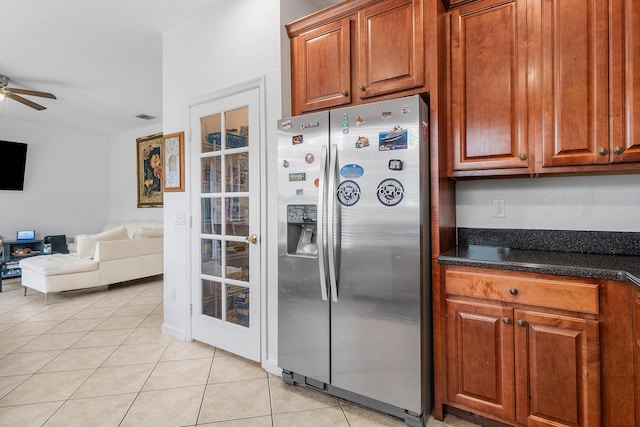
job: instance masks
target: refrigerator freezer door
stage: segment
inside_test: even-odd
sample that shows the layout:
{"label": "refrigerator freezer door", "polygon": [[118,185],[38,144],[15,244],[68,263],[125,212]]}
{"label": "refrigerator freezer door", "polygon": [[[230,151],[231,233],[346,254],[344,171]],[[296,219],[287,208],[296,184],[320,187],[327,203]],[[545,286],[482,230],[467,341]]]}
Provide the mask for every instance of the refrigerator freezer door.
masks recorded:
{"label": "refrigerator freezer door", "polygon": [[[334,235],[338,266],[337,290],[339,299],[331,307],[332,385],[418,413],[422,412],[421,391],[421,232],[428,232],[428,226],[421,230],[421,185],[427,185],[428,166],[420,163],[420,150],[429,148],[421,139],[428,112],[418,96],[331,111],[331,142],[338,146],[337,158],[338,188],[329,189],[329,197],[335,198],[336,231]],[[348,133],[343,132],[345,114],[349,121]],[[425,174],[421,180],[421,167]]]}
{"label": "refrigerator freezer door", "polygon": [[323,247],[324,238],[321,209],[323,200],[319,200],[319,187],[325,184],[325,171],[321,171],[320,165],[328,143],[328,113],[324,112],[278,121],[278,128],[278,260],[278,363],[282,369],[295,372],[328,383],[330,379],[329,364],[329,303],[327,299],[326,283],[320,277],[320,258],[326,257],[326,251]]}

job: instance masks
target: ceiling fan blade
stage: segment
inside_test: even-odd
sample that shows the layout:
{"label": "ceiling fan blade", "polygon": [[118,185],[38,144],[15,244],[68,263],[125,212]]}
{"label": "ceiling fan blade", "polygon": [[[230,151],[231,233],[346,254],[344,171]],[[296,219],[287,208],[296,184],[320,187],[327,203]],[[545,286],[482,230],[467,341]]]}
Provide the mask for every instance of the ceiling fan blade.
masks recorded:
{"label": "ceiling fan blade", "polygon": [[47,108],[37,103],[36,103],[17,95],[12,93],[13,94],[5,94],[6,97],[15,100],[37,110],[43,110]]}
{"label": "ceiling fan blade", "polygon": [[42,97],[53,99],[57,99],[53,94],[44,92],[12,88],[6,88],[9,90],[13,93],[18,94],[28,95]]}

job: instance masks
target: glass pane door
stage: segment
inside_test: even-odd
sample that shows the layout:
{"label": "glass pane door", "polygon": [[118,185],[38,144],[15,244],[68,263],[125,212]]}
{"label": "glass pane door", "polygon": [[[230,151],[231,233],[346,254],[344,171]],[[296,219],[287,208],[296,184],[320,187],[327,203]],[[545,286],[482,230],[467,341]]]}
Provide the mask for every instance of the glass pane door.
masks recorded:
{"label": "glass pane door", "polygon": [[[197,287],[199,291],[191,293],[194,301],[193,336],[213,345],[259,361],[259,270],[259,257],[257,253],[257,236],[251,231],[259,229],[259,196],[258,176],[254,156],[259,156],[253,136],[259,134],[252,124],[252,103],[243,104],[238,100],[230,102],[226,99],[213,101],[211,106],[194,109],[195,117],[192,112],[192,125],[197,123],[199,131],[199,148],[196,161],[198,174],[199,191],[197,196],[198,230],[194,232],[194,241],[197,235],[196,251],[199,255]],[[243,340],[256,340],[250,345],[237,345]],[[249,356],[247,348],[257,349],[257,355]]]}

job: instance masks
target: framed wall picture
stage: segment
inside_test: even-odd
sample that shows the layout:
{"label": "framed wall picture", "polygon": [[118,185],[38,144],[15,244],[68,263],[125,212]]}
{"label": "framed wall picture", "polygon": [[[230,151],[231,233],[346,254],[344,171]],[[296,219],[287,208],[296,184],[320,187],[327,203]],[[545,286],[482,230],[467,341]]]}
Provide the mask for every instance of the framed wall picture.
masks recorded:
{"label": "framed wall picture", "polygon": [[170,134],[163,136],[164,181],[164,192],[179,192],[184,191],[184,132]]}
{"label": "framed wall picture", "polygon": [[162,133],[156,134],[136,139],[137,145],[137,180],[138,208],[147,207],[163,207],[163,172],[162,149]]}

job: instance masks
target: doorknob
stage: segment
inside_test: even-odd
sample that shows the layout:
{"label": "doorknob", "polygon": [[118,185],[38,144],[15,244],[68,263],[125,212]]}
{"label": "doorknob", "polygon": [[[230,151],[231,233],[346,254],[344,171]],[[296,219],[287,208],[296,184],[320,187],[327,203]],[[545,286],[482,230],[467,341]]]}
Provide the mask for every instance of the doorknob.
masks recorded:
{"label": "doorknob", "polygon": [[253,244],[257,243],[257,235],[255,234],[253,234],[246,237],[245,240],[247,243],[251,243]]}

